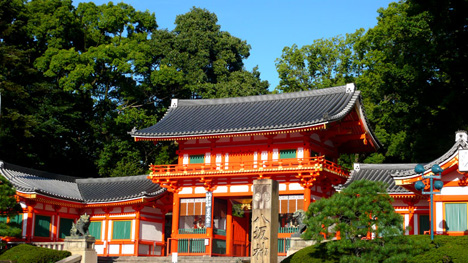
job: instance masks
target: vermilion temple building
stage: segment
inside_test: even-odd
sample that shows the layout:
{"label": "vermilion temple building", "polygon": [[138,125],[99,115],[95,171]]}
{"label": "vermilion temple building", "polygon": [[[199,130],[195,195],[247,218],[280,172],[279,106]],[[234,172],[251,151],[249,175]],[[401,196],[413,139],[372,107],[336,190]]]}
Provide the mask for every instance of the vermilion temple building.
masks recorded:
{"label": "vermilion temple building", "polygon": [[[351,172],[336,163],[342,153],[376,152],[381,146],[369,125],[361,101],[361,93],[351,85],[301,92],[233,98],[193,100],[173,100],[165,116],[154,126],[130,132],[135,141],[175,141],[178,145],[178,164],[151,165],[150,174],[117,178],[82,179],[36,171],[1,162],[0,173],[14,184],[24,213],[14,218],[3,217],[2,221],[19,221],[24,229],[21,239],[7,239],[11,242],[61,242],[72,224],[83,212],[91,215],[90,233],[97,238],[96,249],[100,256],[161,256],[176,252],[180,255],[247,256],[250,252],[250,216],[253,179],[270,178],[278,181],[280,193],[278,248],[280,256],[286,254],[291,234],[297,230],[292,214],[297,210],[306,209],[311,202],[331,195],[354,180],[365,179],[388,182],[388,192],[394,199],[395,210],[403,216],[407,234],[424,234],[430,223],[428,198],[414,189],[414,183],[422,178],[414,172],[415,164],[356,164]],[[455,144],[447,153],[425,166],[429,174],[431,164],[438,163],[444,170],[442,175],[445,186],[436,198],[434,225],[438,234],[464,234],[468,227],[466,207],[468,200],[466,173],[458,171],[458,152],[467,148],[466,132],[458,132]]]}

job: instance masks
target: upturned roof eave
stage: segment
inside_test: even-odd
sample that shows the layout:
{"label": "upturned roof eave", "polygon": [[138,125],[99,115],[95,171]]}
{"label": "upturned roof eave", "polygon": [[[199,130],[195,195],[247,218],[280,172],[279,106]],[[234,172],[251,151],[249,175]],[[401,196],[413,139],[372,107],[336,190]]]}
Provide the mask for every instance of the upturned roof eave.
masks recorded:
{"label": "upturned roof eave", "polygon": [[[429,173],[433,165],[436,164],[443,166],[456,158],[458,154],[458,150],[468,148],[468,144],[461,140],[457,140],[453,146],[446,152],[438,158],[428,163],[423,164],[425,171],[423,174]],[[420,175],[415,172],[414,169],[415,168],[392,174],[391,175],[394,180],[398,180],[400,181],[407,180],[419,177]]]}
{"label": "upturned roof eave", "polygon": [[168,141],[172,140],[193,139],[205,138],[228,137],[232,137],[253,135],[276,134],[286,132],[303,131],[325,129],[328,124],[335,121],[339,121],[338,120],[324,121],[312,125],[298,126],[288,128],[257,130],[249,130],[236,132],[232,132],[216,133],[214,132],[198,134],[193,134],[181,135],[177,136],[171,135],[166,136],[146,134],[130,133],[131,136],[137,141],[156,141],[163,140]]}

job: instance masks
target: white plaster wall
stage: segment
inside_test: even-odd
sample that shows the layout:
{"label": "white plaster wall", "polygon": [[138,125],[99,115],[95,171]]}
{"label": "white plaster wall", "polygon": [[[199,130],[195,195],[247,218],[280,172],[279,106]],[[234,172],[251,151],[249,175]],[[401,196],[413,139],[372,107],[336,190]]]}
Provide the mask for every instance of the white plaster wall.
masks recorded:
{"label": "white plaster wall", "polygon": [[27,223],[26,223],[28,218],[28,214],[27,213],[23,213],[23,221],[22,232],[22,236],[25,237],[27,236]]}
{"label": "white plaster wall", "polygon": [[134,245],[132,244],[123,244],[122,247],[122,254],[134,254]]}
{"label": "white plaster wall", "polygon": [[[441,190],[441,195],[468,195],[468,187],[464,187],[460,186],[458,187],[443,187]],[[466,200],[465,198],[462,199]]]}
{"label": "white plaster wall", "polygon": [[273,151],[272,155],[272,159],[275,161],[277,161],[279,157],[279,152],[277,148],[274,148]]}
{"label": "white plaster wall", "polygon": [[297,150],[297,158],[303,158],[304,156],[304,149],[303,147],[299,147]]}
{"label": "white plaster wall", "polygon": [[228,189],[227,186],[219,186],[216,188],[217,189],[212,192],[214,193],[227,193]]}
{"label": "white plaster wall", "polygon": [[254,163],[253,168],[257,168],[258,166],[257,167],[258,161],[258,153],[256,150],[253,155],[253,157]]}
{"label": "white plaster wall", "polygon": [[185,187],[178,193],[181,194],[192,194],[192,187]]}
{"label": "white plaster wall", "polygon": [[414,233],[415,235],[419,235],[419,216],[418,214],[414,214]]}
{"label": "white plaster wall", "polygon": [[101,255],[104,254],[104,250],[105,246],[103,245],[95,245],[95,249],[98,255],[99,254]]}
{"label": "white plaster wall", "polygon": [[405,231],[405,235],[409,235],[409,214],[405,214],[404,217]]}
{"label": "white plaster wall", "polygon": [[290,183],[289,186],[289,190],[304,190],[304,188],[298,183]]}
{"label": "white plaster wall", "polygon": [[196,195],[197,194],[202,193],[206,193],[205,188],[203,187],[195,187],[194,191]]}
{"label": "white plaster wall", "polygon": [[[101,240],[104,241],[105,239],[105,234],[106,224],[106,220],[103,220],[101,226]],[[108,240],[110,240],[109,238]]]}
{"label": "white plaster wall", "polygon": [[163,231],[161,223],[142,221],[140,221],[140,239],[144,240],[157,241],[162,241],[162,231]]}
{"label": "white plaster wall", "polygon": [[443,231],[443,203],[441,202],[435,202],[435,213],[436,231],[442,233]]}
{"label": "white plaster wall", "polygon": [[119,245],[112,244],[108,246],[109,254],[119,254],[120,245]]}
{"label": "white plaster wall", "polygon": [[279,191],[286,191],[287,187],[287,185],[282,183],[280,184],[279,185]]}
{"label": "white plaster wall", "polygon": [[108,233],[108,237],[107,240],[111,240],[112,234],[110,230],[111,230],[113,225],[113,221],[111,220],[108,221],[109,226],[108,229],[109,229]]}
{"label": "white plaster wall", "polygon": [[249,186],[247,185],[234,185],[233,187],[232,185],[230,189],[231,193],[234,192],[249,192]]}

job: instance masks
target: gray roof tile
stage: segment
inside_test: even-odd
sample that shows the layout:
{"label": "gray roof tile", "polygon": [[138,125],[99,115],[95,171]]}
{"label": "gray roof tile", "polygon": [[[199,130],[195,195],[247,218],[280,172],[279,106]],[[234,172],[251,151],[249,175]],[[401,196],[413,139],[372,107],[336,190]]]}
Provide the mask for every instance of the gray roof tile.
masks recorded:
{"label": "gray roof tile", "polygon": [[46,195],[84,203],[109,202],[126,200],[144,197],[149,197],[156,196],[163,193],[165,189],[149,180],[146,175],[132,176],[109,178],[91,178],[85,179],[56,174],[30,169],[0,161],[0,173],[11,182],[18,191],[30,193],[38,193]]}
{"label": "gray roof tile", "polygon": [[[404,171],[409,169],[413,169],[417,165],[411,163],[407,164],[357,164],[348,179],[343,185],[339,185],[336,189],[342,189],[348,186],[353,182],[359,180],[363,180],[378,181],[387,184],[387,192],[390,194],[411,194],[413,193],[400,186],[395,185],[392,175],[393,174],[400,171]],[[356,168],[359,167],[359,169]]]}
{"label": "gray roof tile", "polygon": [[184,100],[179,100],[177,107],[169,109],[161,120],[153,126],[129,133],[135,137],[162,137],[187,136],[243,132],[249,132],[306,127],[341,119],[350,112],[360,98],[360,91],[346,93],[346,86],[290,93],[218,99]]}

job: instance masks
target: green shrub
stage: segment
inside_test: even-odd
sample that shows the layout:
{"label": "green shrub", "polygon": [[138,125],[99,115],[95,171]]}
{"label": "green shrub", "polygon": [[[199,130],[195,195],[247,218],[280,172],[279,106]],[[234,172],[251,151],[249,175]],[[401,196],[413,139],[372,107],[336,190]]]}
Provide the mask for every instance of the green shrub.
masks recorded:
{"label": "green shrub", "polygon": [[325,243],[321,243],[321,244],[310,246],[301,250],[300,250],[281,261],[281,263],[297,263],[301,262],[314,263],[334,263],[339,262],[339,255],[328,255],[326,245]]}
{"label": "green shrub", "polygon": [[0,260],[15,260],[19,263],[46,263],[55,262],[67,257],[72,254],[68,251],[61,251],[38,247],[26,244],[21,244],[6,251],[0,255]]}
{"label": "green shrub", "polygon": [[431,241],[429,236],[415,236],[411,239],[417,239],[423,242],[430,249],[423,253],[415,256],[408,260],[409,263],[437,263],[441,262],[443,263],[447,262],[459,263],[468,262],[468,250],[466,249],[468,245],[468,236],[434,236],[434,242]]}
{"label": "green shrub", "polygon": [[468,236],[435,236],[433,243],[428,235],[421,235],[417,236],[401,236],[389,237],[382,239],[376,239],[368,242],[376,242],[381,244],[378,246],[369,246],[373,249],[363,249],[360,257],[356,257],[351,250],[343,249],[339,251],[334,248],[334,243],[339,241],[334,241],[307,247],[284,259],[281,263],[324,262],[330,263],[343,262],[367,262],[374,262],[393,263],[397,262],[420,263],[461,263],[468,262]]}

